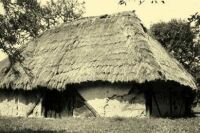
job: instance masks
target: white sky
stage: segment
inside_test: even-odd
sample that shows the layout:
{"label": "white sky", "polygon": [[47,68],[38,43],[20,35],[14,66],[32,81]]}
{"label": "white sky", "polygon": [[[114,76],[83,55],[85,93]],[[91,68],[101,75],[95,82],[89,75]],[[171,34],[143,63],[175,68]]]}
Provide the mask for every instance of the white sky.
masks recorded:
{"label": "white sky", "polygon": [[86,12],[85,16],[90,16],[104,14],[108,14],[116,12],[124,11],[129,10],[136,10],[136,13],[140,19],[141,19],[145,26],[149,27],[152,23],[158,22],[162,20],[163,21],[168,21],[173,18],[180,18],[185,19],[196,12],[200,12],[200,0],[165,0],[166,4],[150,4],[149,0],[141,5],[138,4],[138,2],[134,2],[134,0],[129,0],[129,1],[126,6],[123,6],[118,4],[118,0],[85,0],[86,4]]}
{"label": "white sky", "polygon": [[[120,0],[85,0],[86,4],[86,12],[83,16],[95,16],[105,14],[109,14],[118,12],[123,11],[132,10],[136,10],[136,13],[143,23],[148,29],[151,24],[161,21],[168,21],[173,18],[182,19],[186,19],[191,15],[197,12],[200,12],[200,0],[165,0],[165,4],[150,4],[149,0],[141,5],[138,4],[138,2],[133,2],[136,0],[129,0],[126,6],[122,5],[119,5],[118,2]],[[0,3],[0,12],[3,12],[2,7]],[[44,3],[48,0],[39,0],[43,3]],[[0,59],[2,58],[2,54],[0,54]]]}

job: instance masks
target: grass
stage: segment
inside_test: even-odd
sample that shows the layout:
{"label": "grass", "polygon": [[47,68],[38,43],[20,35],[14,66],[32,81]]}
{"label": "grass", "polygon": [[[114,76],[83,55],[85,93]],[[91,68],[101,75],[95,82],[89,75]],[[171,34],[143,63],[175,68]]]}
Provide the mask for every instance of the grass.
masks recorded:
{"label": "grass", "polygon": [[168,132],[175,133],[182,133],[189,132],[187,133],[196,132],[196,133],[200,132],[200,118],[198,117],[194,118],[178,119],[168,119],[152,118],[150,119],[146,118],[140,119],[132,118],[117,118],[119,117],[113,118],[75,118],[57,119],[53,119],[31,118],[11,118],[1,117],[0,120],[0,131],[1,133],[6,132],[20,132],[24,133],[29,132],[29,133],[34,132],[54,132],[58,133],[69,132],[105,132],[109,132],[113,133],[120,132],[118,133],[125,132],[139,133],[143,132],[150,133],[150,132],[155,133],[155,132],[160,133],[170,133]]}

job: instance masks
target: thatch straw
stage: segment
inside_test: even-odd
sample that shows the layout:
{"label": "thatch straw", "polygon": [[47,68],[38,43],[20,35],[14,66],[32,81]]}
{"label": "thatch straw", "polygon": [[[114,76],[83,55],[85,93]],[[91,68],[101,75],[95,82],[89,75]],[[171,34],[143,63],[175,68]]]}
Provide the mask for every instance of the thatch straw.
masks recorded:
{"label": "thatch straw", "polygon": [[132,82],[143,83],[146,81],[162,80],[167,81],[174,81],[186,86],[196,89],[196,86],[191,75],[173,58],[169,56],[169,55],[159,43],[153,39],[146,33],[145,33],[140,21],[133,12],[125,12],[117,14],[85,18],[66,24],[64,24],[57,28],[47,31],[38,38],[29,43],[23,48],[22,53],[25,59],[23,62],[23,67],[18,63],[14,66],[21,74],[17,76],[13,73],[12,69],[6,74],[1,71],[0,84],[0,88],[4,88],[23,89],[28,90],[42,86],[61,90],[65,88],[67,84],[91,81],[95,81],[122,82]]}

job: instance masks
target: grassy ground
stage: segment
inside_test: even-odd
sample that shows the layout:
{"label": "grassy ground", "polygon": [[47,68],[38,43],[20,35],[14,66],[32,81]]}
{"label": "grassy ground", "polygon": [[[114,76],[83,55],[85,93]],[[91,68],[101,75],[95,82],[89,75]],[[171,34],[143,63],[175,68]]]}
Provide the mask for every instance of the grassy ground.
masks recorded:
{"label": "grassy ground", "polygon": [[41,119],[31,118],[7,118],[3,117],[5,118],[0,118],[0,132],[31,132],[57,132],[59,133],[66,132],[109,132],[113,133],[120,132],[118,133],[125,132],[140,133],[144,132],[149,133],[149,132],[156,133],[175,133],[186,133],[184,132],[192,133],[194,132],[199,133],[200,131],[200,118],[192,118],[182,119],[184,118],[178,119],[167,119],[153,118],[149,119],[147,118],[139,119],[135,119],[127,118],[129,119],[121,118],[86,118],[88,119],[78,118],[56,119],[45,119],[39,118]]}

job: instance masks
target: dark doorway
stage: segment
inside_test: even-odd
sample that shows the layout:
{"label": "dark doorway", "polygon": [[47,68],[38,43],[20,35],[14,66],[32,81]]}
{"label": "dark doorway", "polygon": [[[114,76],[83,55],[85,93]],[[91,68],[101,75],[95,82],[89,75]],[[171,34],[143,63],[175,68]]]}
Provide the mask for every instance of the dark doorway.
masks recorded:
{"label": "dark doorway", "polygon": [[77,89],[69,89],[64,91],[50,90],[45,91],[45,93],[42,104],[43,108],[43,113],[45,117],[56,118],[60,118],[73,116],[78,117],[91,117],[95,116],[90,107],[88,107],[85,100],[80,96],[76,90]]}
{"label": "dark doorway", "polygon": [[56,90],[47,90],[46,92],[42,103],[44,115],[45,117],[49,117],[60,118],[66,116],[73,116],[73,111],[74,95],[73,91],[64,91],[60,92]]}
{"label": "dark doorway", "polygon": [[192,92],[190,88],[185,87],[173,82],[169,82],[156,81],[158,82],[153,82],[147,83],[145,87],[146,87],[145,97],[146,101],[146,110],[148,115],[158,117],[180,117],[187,116],[191,115],[191,105],[194,98]]}

